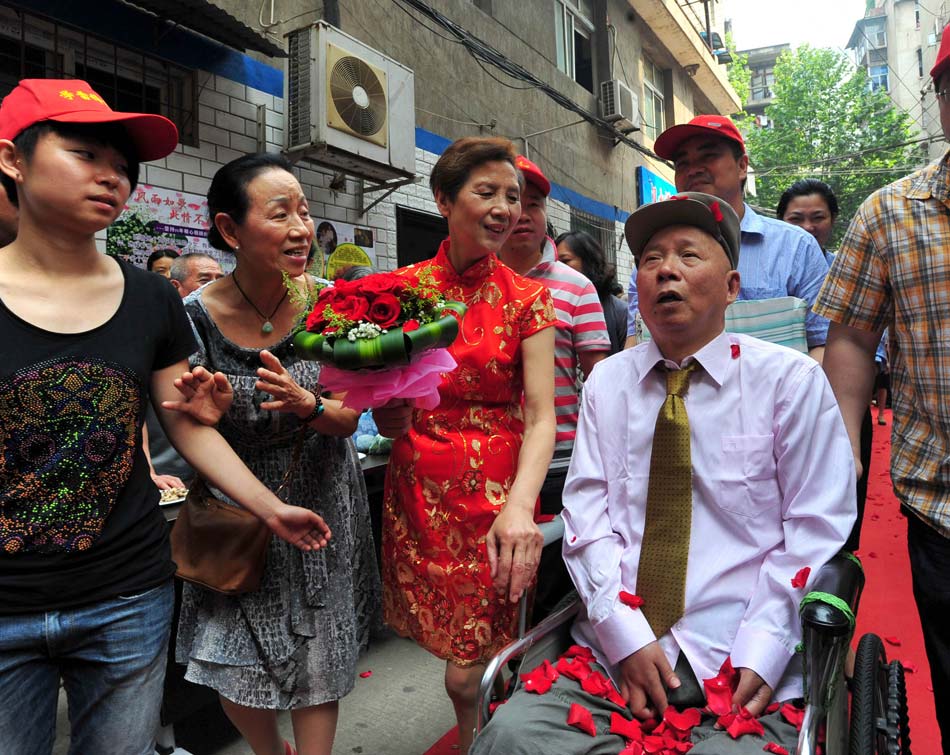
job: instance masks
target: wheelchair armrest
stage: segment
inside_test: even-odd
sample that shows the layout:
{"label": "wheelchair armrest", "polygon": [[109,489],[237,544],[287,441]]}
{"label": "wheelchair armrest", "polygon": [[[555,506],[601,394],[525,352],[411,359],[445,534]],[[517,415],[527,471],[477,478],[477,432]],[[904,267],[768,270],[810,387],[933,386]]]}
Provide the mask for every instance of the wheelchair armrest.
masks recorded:
{"label": "wheelchair armrest", "polygon": [[495,680],[501,673],[511,659],[523,655],[527,656],[529,650],[538,645],[543,645],[545,640],[551,640],[553,657],[566,650],[570,643],[570,628],[574,619],[580,611],[582,606],[580,599],[573,593],[573,599],[568,601],[566,597],[563,605],[521,636],[504,647],[487,665],[481,680],[478,698],[476,731],[480,731],[490,718],[489,709]]}
{"label": "wheelchair armrest", "polygon": [[544,538],[544,547],[559,540],[563,537],[565,527],[561,515],[556,515],[552,520],[537,524]]}
{"label": "wheelchair armrest", "polygon": [[[800,611],[803,628],[809,628],[835,636],[849,634],[853,629],[854,616],[856,612],[865,580],[864,572],[857,559],[850,554],[838,553],[821,568],[812,585],[811,591],[804,599]],[[833,596],[832,600],[824,600],[821,594]]]}

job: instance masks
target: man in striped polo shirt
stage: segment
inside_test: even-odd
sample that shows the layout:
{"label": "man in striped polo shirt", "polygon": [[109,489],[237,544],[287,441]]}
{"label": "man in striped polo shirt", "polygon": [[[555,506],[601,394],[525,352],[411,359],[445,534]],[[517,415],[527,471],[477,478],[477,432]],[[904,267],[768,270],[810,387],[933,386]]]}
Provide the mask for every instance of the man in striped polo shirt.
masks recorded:
{"label": "man in striped polo shirt", "polygon": [[569,455],[573,446],[578,416],[578,386],[596,363],[609,354],[610,343],[602,308],[595,287],[586,277],[558,260],[553,240],[547,237],[546,199],[550,191],[550,184],[536,164],[520,155],[515,162],[527,181],[522,196],[522,215],[499,254],[500,260],[521,275],[541,281],[551,291],[557,317],[555,351],[555,400],[557,420],[556,451]]}
{"label": "man in striped polo shirt", "polygon": [[[555,340],[555,406],[557,422],[555,456],[569,457],[573,448],[579,412],[579,386],[597,363],[609,354],[610,344],[602,307],[594,285],[582,274],[558,260],[553,240],[547,237],[546,199],[551,185],[538,166],[520,155],[515,162],[527,181],[522,196],[522,215],[499,255],[501,261],[523,276],[541,281],[551,292],[557,318]],[[562,559],[559,545],[544,549],[538,571],[538,583],[534,606],[535,621],[544,617],[573,586]],[[566,465],[558,465],[549,472],[541,491],[541,511],[545,514],[559,513],[563,507],[561,497],[567,470]]]}

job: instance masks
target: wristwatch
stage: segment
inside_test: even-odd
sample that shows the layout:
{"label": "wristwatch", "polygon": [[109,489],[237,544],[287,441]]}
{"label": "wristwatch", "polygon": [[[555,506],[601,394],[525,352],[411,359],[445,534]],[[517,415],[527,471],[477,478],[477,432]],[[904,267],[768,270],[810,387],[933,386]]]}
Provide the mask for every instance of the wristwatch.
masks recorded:
{"label": "wristwatch", "polygon": [[322,415],[325,409],[321,396],[315,394],[316,403],[314,409],[305,417],[300,420],[305,425],[309,424]]}

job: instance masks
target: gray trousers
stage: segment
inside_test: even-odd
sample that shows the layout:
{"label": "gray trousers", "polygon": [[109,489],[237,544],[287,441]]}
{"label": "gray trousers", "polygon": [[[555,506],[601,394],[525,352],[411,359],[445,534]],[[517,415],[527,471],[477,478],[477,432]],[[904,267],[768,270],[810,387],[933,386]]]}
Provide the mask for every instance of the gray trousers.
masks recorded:
{"label": "gray trousers", "polygon": [[[585,692],[577,682],[561,674],[547,694],[539,695],[519,689],[508,702],[498,707],[489,723],[472,745],[470,755],[616,755],[625,747],[625,741],[618,735],[610,733],[611,714],[616,712],[632,719],[630,710]],[[693,728],[690,755],[761,755],[767,742],[774,742],[794,753],[799,733],[776,712],[759,718],[765,730],[765,736],[746,735],[734,740],[727,732],[714,729],[715,717],[704,714],[700,725]],[[675,671],[684,684],[671,694],[669,700],[677,709],[705,706],[704,693],[681,655]],[[592,712],[597,736],[592,737],[565,722],[572,702],[581,705]],[[605,669],[593,662],[590,666],[606,676]]]}

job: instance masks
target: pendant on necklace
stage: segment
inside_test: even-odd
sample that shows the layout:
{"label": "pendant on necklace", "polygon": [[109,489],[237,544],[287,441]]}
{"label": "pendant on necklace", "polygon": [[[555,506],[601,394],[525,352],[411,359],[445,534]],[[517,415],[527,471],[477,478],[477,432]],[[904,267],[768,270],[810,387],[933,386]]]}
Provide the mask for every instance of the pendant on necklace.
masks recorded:
{"label": "pendant on necklace", "polygon": [[261,329],[262,334],[269,334],[273,332],[274,328],[270,321],[265,321],[262,326]]}

